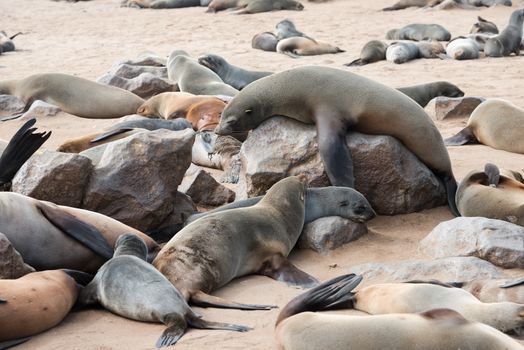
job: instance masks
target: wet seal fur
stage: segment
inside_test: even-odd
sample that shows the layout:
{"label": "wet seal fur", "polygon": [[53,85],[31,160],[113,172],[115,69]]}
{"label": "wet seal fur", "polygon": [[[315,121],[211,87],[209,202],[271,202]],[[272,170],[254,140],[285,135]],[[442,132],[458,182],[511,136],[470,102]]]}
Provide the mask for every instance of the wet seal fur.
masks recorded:
{"label": "wet seal fur", "polygon": [[360,58],[344,65],[349,66],[360,66],[380,61],[386,59],[386,52],[388,45],[381,41],[377,40],[372,40],[365,44],[360,53]]}
{"label": "wet seal fur", "polygon": [[454,84],[444,81],[438,81],[429,83],[399,88],[396,89],[398,90],[411,98],[416,102],[422,107],[424,107],[434,98],[440,96],[444,96],[453,98],[460,97],[464,96],[464,92]]}
{"label": "wet seal fur", "polygon": [[489,39],[486,43],[484,49],[485,54],[490,57],[497,57],[508,56],[515,52],[516,57],[520,55],[520,49],[523,36],[524,8],[514,11],[511,15],[507,26],[500,34]]}
{"label": "wet seal fur", "polygon": [[[452,171],[450,159],[439,131],[426,113],[415,101],[398,91],[371,80],[346,71],[327,67],[305,66],[274,74],[254,82],[242,90],[224,109],[220,123],[215,130],[218,135],[254,129],[268,118],[278,115],[292,118],[307,124],[316,124],[320,154],[331,184],[337,186],[354,187],[353,165],[350,152],[346,143],[347,129],[352,129],[361,133],[391,135],[400,141],[443,181],[446,187],[448,203],[453,213],[458,216],[455,203],[456,182]],[[345,93],[348,98],[341,98],[340,91]]]}
{"label": "wet seal fur", "polygon": [[165,277],[146,261],[147,253],[147,246],[141,238],[133,234],[126,234],[119,237],[116,243],[114,256],[100,268],[92,282],[87,285],[82,291],[79,298],[79,303],[86,305],[99,303],[111,312],[124,317],[140,321],[163,323],[168,326],[156,343],[157,347],[169,346],[175,344],[184,334],[188,326],[204,329],[220,329],[244,332],[250,328],[237,325],[207,321],[201,318],[191,309],[182,295]]}

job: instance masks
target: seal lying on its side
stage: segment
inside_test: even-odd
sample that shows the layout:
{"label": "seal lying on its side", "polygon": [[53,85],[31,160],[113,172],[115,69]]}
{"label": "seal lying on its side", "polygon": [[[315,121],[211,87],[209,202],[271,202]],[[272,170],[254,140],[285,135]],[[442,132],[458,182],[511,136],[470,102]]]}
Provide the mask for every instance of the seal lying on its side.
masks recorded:
{"label": "seal lying on its side", "polygon": [[184,334],[188,325],[195,328],[210,329],[219,329],[246,332],[249,328],[237,325],[207,321],[199,317],[189,306],[181,294],[166,278],[151,265],[146,262],[147,248],[143,240],[134,234],[126,234],[121,236],[117,240],[113,257],[100,268],[92,282],[87,285],[82,291],[79,298],[79,303],[86,305],[99,303],[107,309],[121,316],[140,321],[164,323],[167,327],[155,345],[161,347],[175,344]]}
{"label": "seal lying on its side", "polygon": [[414,23],[416,24],[411,24],[399,29],[393,29],[388,31],[386,35],[386,39],[391,40],[406,40],[421,41],[425,40],[448,41],[452,38],[450,32],[440,25],[436,24],[424,24]]}
{"label": "seal lying on its side", "polygon": [[507,301],[522,304],[524,304],[524,278],[518,278],[514,280],[500,279],[478,279],[465,282],[455,282],[451,283],[453,286],[462,288],[469,292],[483,302],[487,303],[491,303]]}
{"label": "seal lying on its side", "polygon": [[444,81],[438,81],[429,83],[399,88],[396,89],[398,90],[411,98],[418,103],[421,107],[425,107],[432,99],[439,96],[443,96],[455,98],[464,96],[464,92],[454,84]]}
{"label": "seal lying on its side", "polygon": [[463,36],[452,39],[447,45],[446,48],[446,54],[450,57],[457,60],[462,60],[475,59],[479,58],[480,52],[480,47],[474,39],[467,37],[461,37]]}
{"label": "seal lying on its side", "polygon": [[253,36],[251,44],[253,48],[265,51],[276,52],[276,47],[278,43],[278,39],[277,38],[273,33],[269,32],[263,32],[257,34]]}
{"label": "seal lying on its side", "polygon": [[360,58],[344,65],[349,66],[360,66],[380,61],[386,59],[386,52],[388,45],[381,41],[377,40],[372,40],[365,44],[360,53]]}
{"label": "seal lying on its side", "polygon": [[469,34],[480,33],[489,33],[498,34],[499,32],[498,28],[495,23],[489,21],[479,16],[478,17],[478,22],[474,23],[474,24],[470,30]]}
{"label": "seal lying on its side", "polygon": [[345,51],[337,47],[324,42],[317,41],[304,37],[293,37],[281,40],[277,44],[276,50],[277,52],[285,54],[291,57],[296,58],[299,56],[303,56],[340,53]]}

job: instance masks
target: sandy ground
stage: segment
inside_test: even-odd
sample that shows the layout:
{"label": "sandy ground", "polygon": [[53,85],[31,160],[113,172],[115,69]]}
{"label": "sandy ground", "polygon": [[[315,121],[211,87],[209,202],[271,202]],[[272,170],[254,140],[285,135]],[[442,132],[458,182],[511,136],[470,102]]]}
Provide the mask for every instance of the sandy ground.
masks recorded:
{"label": "sandy ground", "polygon": [[[362,46],[369,40],[383,38],[387,30],[413,23],[437,23],[443,25],[455,36],[466,34],[478,15],[493,21],[502,29],[514,9],[524,6],[524,0],[513,0],[514,6],[475,10],[426,11],[414,9],[386,13],[378,11],[395,0],[337,0],[322,4],[305,3],[306,9],[301,12],[289,11],[240,16],[224,13],[214,15],[204,13],[204,7],[170,10],[139,10],[119,7],[119,0],[98,0],[76,3],[53,2],[46,0],[0,0],[1,28],[9,33],[21,31],[26,33],[16,38],[17,51],[0,55],[0,79],[18,79],[35,73],[60,72],[95,79],[104,74],[114,62],[127,58],[133,58],[146,49],[167,56],[172,49],[183,49],[194,55],[212,52],[223,56],[232,63],[249,69],[278,71],[302,65],[326,65],[340,68],[357,57]],[[322,280],[351,271],[351,266],[367,262],[381,262],[424,257],[417,249],[419,241],[438,223],[453,218],[446,207],[442,207],[417,213],[388,217],[378,217],[369,223],[370,234],[324,256],[305,250],[293,252],[290,260],[301,268]],[[394,87],[406,86],[438,80],[448,80],[459,86],[467,95],[504,98],[524,108],[523,57],[485,58],[473,61],[433,60],[418,60],[402,65],[382,62],[350,70]],[[130,321],[101,310],[72,312],[59,326],[32,339],[19,349],[150,349],[165,326]],[[213,309],[196,309],[211,320],[245,324],[255,328],[244,334],[224,331],[191,330],[175,345],[179,349],[275,349],[273,329],[278,310],[249,312]],[[326,41],[346,49],[345,53],[296,59],[282,55],[251,49],[251,37],[259,32],[273,29],[276,23],[285,18],[293,19],[299,29],[319,40]],[[250,276],[234,281],[214,294],[241,302],[283,305],[302,291],[264,277]],[[524,156],[476,145],[449,148],[455,174],[459,180],[472,169],[482,167],[488,161],[520,171],[524,170]],[[83,135],[112,124],[113,120],[87,120],[61,113],[54,117],[39,119],[37,125],[44,130],[53,130],[53,135],[45,147],[53,149],[66,138]],[[450,136],[465,125],[466,120],[452,120],[437,123],[444,137]],[[14,121],[0,124],[0,138],[9,139],[22,122]],[[510,275],[521,275],[522,271],[511,270]]]}

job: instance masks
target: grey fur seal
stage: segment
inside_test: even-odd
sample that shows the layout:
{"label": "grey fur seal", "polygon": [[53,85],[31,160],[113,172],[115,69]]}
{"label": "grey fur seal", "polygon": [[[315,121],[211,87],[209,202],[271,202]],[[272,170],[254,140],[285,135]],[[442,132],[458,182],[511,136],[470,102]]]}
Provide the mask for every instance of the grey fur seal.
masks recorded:
{"label": "grey fur seal", "polygon": [[447,146],[456,146],[471,143],[481,143],[496,149],[506,150],[505,151],[524,154],[524,143],[521,141],[524,130],[524,109],[520,108],[508,101],[500,99],[488,99],[477,106],[469,118],[466,127],[454,136],[446,139],[445,142]]}
{"label": "grey fur seal", "polygon": [[388,7],[381,9],[384,11],[392,11],[399,10],[411,7],[432,7],[437,5],[443,1],[444,0],[401,0],[389,7]]}
{"label": "grey fur seal", "polygon": [[309,36],[298,30],[292,21],[288,19],[287,19],[280,21],[276,26],[276,36],[279,41],[287,38],[296,37],[303,37],[308,38],[314,41],[316,41],[314,39]]}
{"label": "grey fur seal", "polygon": [[117,118],[135,113],[137,109],[145,100],[126,90],[101,84],[88,80],[70,75],[55,73],[37,74],[20,80],[8,80],[0,81],[0,94],[14,95],[26,104],[24,112],[15,116],[2,119],[7,120],[21,116],[31,105],[36,100],[41,100],[57,106],[63,111],[79,117],[98,119]]}
{"label": "grey fur seal", "polygon": [[[348,293],[360,281],[360,277],[349,274],[335,278],[305,292],[289,302],[281,311],[276,322],[276,337],[279,348],[287,350],[337,350],[343,348],[352,348],[362,350],[386,349],[395,350],[415,349],[424,350],[447,350],[451,349],[472,350],[515,350],[523,348],[519,343],[501,332],[485,324],[468,321],[457,312],[449,309],[434,309],[419,313],[373,315],[369,316],[317,313],[307,311],[319,311],[344,307],[350,300]],[[380,299],[376,301],[380,304]]]}
{"label": "grey fur seal", "polygon": [[438,41],[426,42],[419,42],[415,43],[411,41],[402,41],[393,43],[386,48],[386,59],[394,63],[399,64],[405,63],[411,60],[419,58],[443,58],[445,50],[443,46]]}
{"label": "grey fur seal", "polygon": [[397,3],[390,7],[384,8],[383,11],[388,11],[399,10],[404,9],[410,7],[421,7],[445,9],[458,7],[459,8],[489,7],[499,4],[506,6],[512,6],[512,0],[401,0],[397,2]]}
{"label": "grey fur seal", "polygon": [[474,23],[474,24],[470,30],[469,34],[482,33],[489,33],[498,34],[499,32],[498,28],[495,23],[489,21],[479,16],[478,17],[477,16],[478,22]]}
{"label": "grey fur seal", "polygon": [[480,52],[480,48],[476,41],[471,38],[465,37],[457,37],[452,40],[447,44],[446,49],[446,54],[450,57],[457,60],[462,60],[475,59],[479,58]]}
{"label": "grey fur seal", "polygon": [[[479,51],[484,51],[485,45],[487,41],[491,38],[497,34],[489,33],[476,33],[474,34],[468,34],[466,38],[468,38],[474,41],[477,45]],[[476,50],[472,44],[467,44],[465,45],[474,48],[469,50],[473,52],[476,51]]]}
{"label": "grey fur seal", "polygon": [[450,32],[440,25],[436,24],[426,24],[414,23],[416,24],[411,24],[399,29],[393,29],[387,32],[386,39],[391,40],[406,40],[421,41],[425,40],[448,41],[452,38]]}
{"label": "grey fur seal", "polygon": [[225,59],[220,56],[212,54],[206,54],[198,58],[198,62],[202,65],[208,68],[217,74],[225,83],[230,85],[236,89],[240,90],[250,83],[263,77],[273,74],[272,72],[260,71],[250,71],[228,63]]}
{"label": "grey fur seal", "polygon": [[250,328],[237,325],[207,321],[201,318],[191,309],[182,295],[162,274],[146,261],[147,255],[147,246],[141,238],[133,234],[124,234],[117,239],[114,256],[101,267],[94,278],[82,291],[79,297],[79,303],[86,305],[99,303],[105,308],[118,315],[135,320],[149,322],[164,323],[167,327],[156,343],[156,347],[161,347],[173,345],[182,337],[188,326],[204,329],[220,329],[244,332]]}
{"label": "grey fur seal", "polygon": [[333,54],[340,53],[345,51],[337,47],[324,42],[317,41],[304,37],[293,37],[285,39],[279,41],[276,48],[276,52],[282,53],[294,58],[301,56],[317,55],[326,54]]}
{"label": "grey fur seal", "polygon": [[23,33],[19,32],[9,37],[5,31],[0,31],[0,53],[13,51],[15,50],[15,46],[13,40],[13,39],[19,35]]}
{"label": "grey fur seal", "polygon": [[443,96],[455,98],[464,96],[464,92],[454,84],[444,81],[438,81],[429,83],[399,88],[396,89],[398,90],[411,98],[416,102],[422,107],[424,107],[434,98],[439,96]]}
{"label": "grey fur seal", "polygon": [[245,14],[265,12],[280,10],[292,10],[301,11],[304,7],[301,3],[294,0],[214,0],[209,3],[207,12],[216,12],[228,9],[240,10],[235,13],[238,14]]}
{"label": "grey fur seal", "polygon": [[263,32],[257,34],[253,36],[251,44],[252,48],[259,49],[265,51],[277,52],[276,51],[276,47],[278,43],[278,39],[277,38],[273,33],[269,32]]}
{"label": "grey fur seal", "polygon": [[360,57],[357,59],[345,65],[348,66],[360,66],[380,61],[386,59],[386,52],[388,45],[381,41],[377,40],[372,40],[365,44],[360,53]]}
{"label": "grey fur seal", "polygon": [[523,38],[524,9],[520,9],[514,11],[511,15],[507,26],[500,34],[493,37],[488,40],[485,45],[484,51],[487,56],[496,57],[508,56],[514,53],[518,56],[520,55],[521,42]]}
{"label": "grey fur seal", "polygon": [[[332,186],[354,187],[353,167],[350,153],[346,143],[347,132],[349,128],[362,133],[391,135],[401,142],[444,182],[447,192],[448,203],[453,213],[458,215],[454,199],[457,185],[453,173],[449,157],[440,133],[424,110],[413,100],[400,92],[369,79],[343,70],[326,67],[305,66],[274,74],[254,82],[242,90],[224,109],[220,123],[215,132],[219,135],[254,129],[265,120],[276,115],[289,117],[308,124],[316,124],[320,154]],[[340,96],[342,90],[347,98]]]}
{"label": "grey fur seal", "polygon": [[190,57],[186,53],[179,50],[175,50],[170,55],[167,62],[168,74],[169,79],[178,83],[180,91],[191,93],[195,95],[218,95],[233,96],[237,94],[238,90],[223,82],[217,74],[211,70],[199,64],[197,60]]}
{"label": "grey fur seal", "polygon": [[193,7],[202,6],[206,6],[209,1],[197,0],[123,0],[120,6],[127,7],[146,8],[157,9],[176,8]]}

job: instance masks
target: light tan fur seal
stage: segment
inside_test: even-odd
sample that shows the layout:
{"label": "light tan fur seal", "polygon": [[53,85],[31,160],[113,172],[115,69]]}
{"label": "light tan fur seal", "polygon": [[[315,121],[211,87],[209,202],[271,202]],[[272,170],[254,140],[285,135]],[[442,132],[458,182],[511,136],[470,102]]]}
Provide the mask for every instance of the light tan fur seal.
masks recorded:
{"label": "light tan fur seal", "polygon": [[453,213],[458,216],[455,203],[456,182],[453,173],[449,156],[439,131],[426,113],[415,101],[398,91],[371,80],[346,71],[327,67],[306,66],[278,73],[258,80],[247,86],[236,96],[232,99],[223,111],[220,125],[214,130],[218,135],[254,129],[265,120],[276,115],[289,117],[307,124],[315,124],[317,128],[319,151],[331,184],[335,186],[354,187],[353,165],[350,152],[346,143],[348,129],[368,134],[392,135],[401,142],[444,182],[447,192],[448,203]]}
{"label": "light tan fur seal", "polygon": [[[24,112],[28,110],[31,104],[36,100],[41,100],[57,106],[64,112],[80,117],[98,119],[118,118],[135,113],[137,109],[145,100],[126,90],[101,84],[88,80],[70,75],[55,73],[37,74],[20,80],[10,80],[0,81],[0,94],[14,95],[26,104]],[[15,116],[2,119],[6,120],[13,119],[22,115],[22,113]]]}
{"label": "light tan fur seal", "polygon": [[514,280],[502,279],[477,279],[466,282],[455,282],[451,285],[462,288],[469,292],[483,302],[490,303],[508,301],[521,304],[524,304],[524,278],[518,278]]}
{"label": "light tan fur seal", "polygon": [[305,56],[327,54],[331,54],[340,53],[345,51],[339,48],[324,42],[312,40],[312,39],[304,37],[291,37],[279,41],[276,47],[276,51],[287,55],[291,57],[296,58],[300,56]]}

